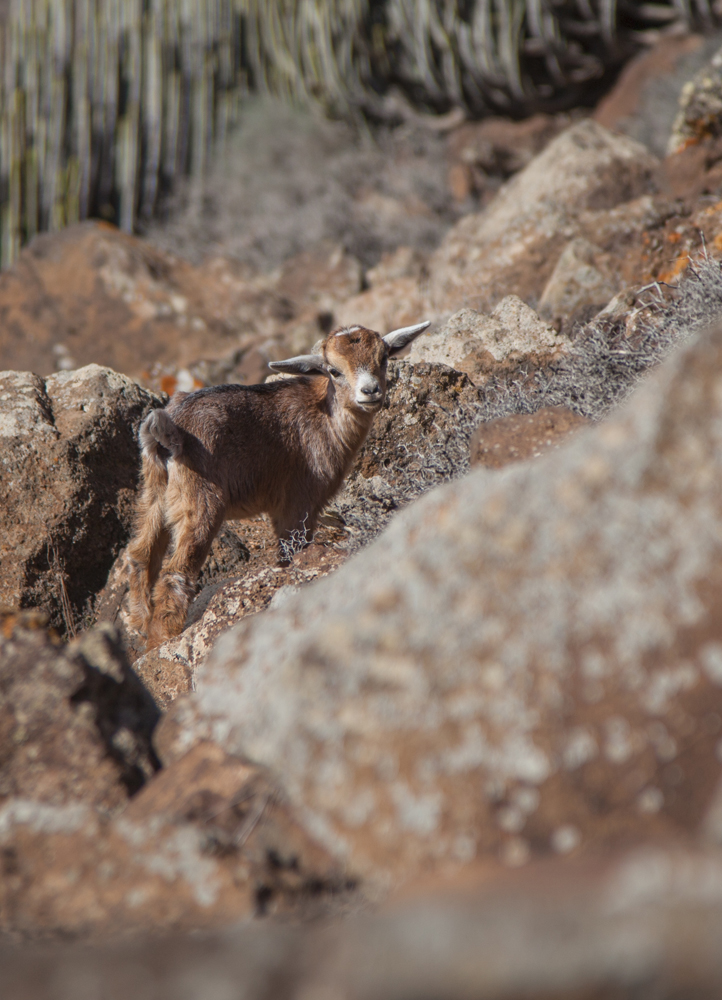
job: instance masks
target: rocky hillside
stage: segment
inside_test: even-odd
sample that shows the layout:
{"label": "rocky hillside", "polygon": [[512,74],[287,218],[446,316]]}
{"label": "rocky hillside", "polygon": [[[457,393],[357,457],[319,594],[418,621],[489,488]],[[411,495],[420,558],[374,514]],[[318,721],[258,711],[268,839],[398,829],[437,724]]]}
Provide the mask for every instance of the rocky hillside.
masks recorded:
{"label": "rocky hillside", "polygon": [[[0,278],[0,486],[5,516],[0,565],[0,994],[34,999],[103,982],[112,998],[147,986],[151,996],[227,996],[272,997],[717,997],[722,979],[717,932],[722,916],[722,629],[718,614],[722,536],[722,183],[714,134],[704,135],[663,159],[632,137],[587,118],[494,126],[518,156],[496,193],[477,194],[433,245],[399,245],[370,262],[324,237],[268,271],[227,251],[199,264],[95,222],[36,239]],[[425,317],[434,324],[390,370],[388,398],[343,489],[327,508],[313,543],[280,566],[268,521],[228,522],[213,544],[183,634],[148,653],[127,620],[127,551],[138,481],[137,425],[176,388],[262,378],[266,361],[307,349],[335,324],[361,321],[381,331]],[[462,126],[445,141],[449,186],[473,181],[491,126]],[[148,934],[177,935],[148,945]]]}

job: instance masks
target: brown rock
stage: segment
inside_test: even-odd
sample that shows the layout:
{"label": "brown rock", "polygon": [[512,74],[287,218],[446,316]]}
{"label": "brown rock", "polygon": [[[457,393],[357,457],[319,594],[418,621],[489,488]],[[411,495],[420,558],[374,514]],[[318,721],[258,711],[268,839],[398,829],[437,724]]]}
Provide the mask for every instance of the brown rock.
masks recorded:
{"label": "brown rock", "polygon": [[525,167],[539,154],[552,139],[569,124],[569,116],[538,114],[521,121],[513,121],[507,118],[489,117],[480,122],[466,123],[451,132],[448,142],[449,172],[449,186],[455,201],[463,201],[471,195],[487,197],[505,180]]}
{"label": "brown rock", "polygon": [[507,182],[484,212],[465,217],[453,227],[429,262],[431,307],[438,313],[467,307],[488,312],[504,295],[515,294],[530,302],[541,295],[564,245],[578,232],[577,218],[586,210],[606,210],[650,191],[657,162],[638,142],[612,134],[590,120],[583,120],[556,137],[527,167]]}
{"label": "brown rock", "polygon": [[372,288],[390,281],[394,281],[401,278],[412,278],[421,279],[425,274],[427,256],[408,246],[402,246],[394,251],[383,254],[378,264],[366,272],[366,282]]}
{"label": "brown rock", "polygon": [[14,797],[60,806],[79,799],[107,815],[117,811],[157,769],[158,763],[150,741],[159,713],[154,703],[127,664],[117,633],[109,626],[88,633],[67,647],[40,628],[32,628],[34,611],[2,615],[0,651],[0,805]]}
{"label": "brown rock", "polygon": [[488,316],[470,309],[461,310],[448,319],[444,325],[420,338],[412,344],[408,357],[412,363],[424,361],[447,365],[465,373],[477,384],[488,376],[522,364],[531,365],[547,364],[570,348],[570,341],[541,319],[532,309],[516,296],[506,296]]}
{"label": "brown rock", "polygon": [[59,368],[70,369],[90,363],[98,363],[136,375],[157,360],[183,357],[189,339],[196,357],[216,340],[219,330],[208,330],[206,319],[195,315],[189,296],[191,268],[104,223],[90,222],[37,237],[21,254],[17,263],[0,276],[0,313],[2,332],[0,339],[0,366],[10,369],[29,369],[45,376]]}
{"label": "brown rock", "polygon": [[620,280],[615,268],[612,255],[604,253],[598,246],[583,238],[578,237],[570,242],[562,252],[540,298],[539,304],[540,312],[553,318],[573,316],[582,309],[593,307],[599,312],[620,289]]}
{"label": "brown rock", "polygon": [[0,809],[0,932],[25,937],[126,934],[219,926],[256,914],[291,912],[305,916],[342,905],[355,888],[329,856],[301,830],[291,816],[275,783],[260,769],[223,753],[218,747],[203,744],[157,776],[114,821],[108,822],[79,801],[53,806],[26,798],[11,798]]}
{"label": "brown rock", "polygon": [[104,586],[111,563],[130,534],[139,466],[137,432],[141,419],[162,400],[116,372],[91,365],[77,371],[59,373],[44,379],[26,372],[0,373],[0,505],[3,510],[3,536],[0,542],[0,602],[12,607],[33,606],[46,610],[54,627],[72,633],[92,610],[94,595]]}
{"label": "brown rock", "polygon": [[573,434],[591,422],[562,406],[542,408],[534,413],[512,415],[481,424],[472,437],[470,460],[472,465],[481,465],[487,468],[497,469],[516,462],[538,457],[546,451],[557,448]]}
{"label": "brown rock", "polygon": [[[651,86],[657,82],[664,83],[685,59],[703,49],[704,37],[698,34],[673,34],[661,37],[655,45],[640,52],[626,64],[612,89],[602,99],[593,113],[594,120],[608,129],[629,134],[638,131],[637,118],[650,110],[647,96]],[[666,135],[656,137],[657,141],[653,147],[657,151],[657,144],[666,140]]]}
{"label": "brown rock", "polygon": [[425,279],[425,256],[409,247],[402,246],[392,253],[384,254],[379,263],[366,273],[367,290],[351,297],[337,308],[334,318],[334,324],[343,326],[359,323],[384,335],[394,329],[417,322],[420,316],[425,316],[428,308],[423,286]]}
{"label": "brown rock", "polygon": [[493,476],[484,469],[444,487],[396,517],[382,538],[312,590],[298,592],[273,614],[248,619],[216,645],[197,681],[197,692],[172,706],[163,753],[168,761],[195,741],[209,738],[279,774],[297,816],[350,871],[381,887],[425,872],[457,870],[477,858],[521,865],[530,857],[645,836],[692,835],[700,829],[720,778],[718,745],[722,731],[722,634],[719,621],[722,454],[718,440],[722,331],[702,336],[664,365],[618,415],[552,455]]}
{"label": "brown rock", "polygon": [[268,360],[287,353],[291,345],[309,346],[324,328],[337,303],[361,290],[361,264],[338,247],[327,244],[292,259],[275,274],[263,274],[232,260],[213,257],[197,268],[105,223],[89,222],[39,236],[23,250],[17,263],[0,276],[0,368],[31,370],[43,375],[96,362],[139,377],[165,391],[193,388],[194,377],[201,383],[234,379],[259,382]]}
{"label": "brown rock", "polygon": [[490,878],[482,873],[463,882],[414,893],[379,912],[304,927],[268,922],[258,927],[246,922],[219,932],[148,939],[146,935],[93,947],[83,943],[23,947],[0,945],[0,993],[14,1000],[55,1000],[60,995],[81,996],[96,988],[108,1000],[127,1000],[131,988],[162,999],[183,995],[184,1000],[202,1000],[223,995],[259,1000],[290,996],[340,996],[354,1000],[393,1000],[400,997],[442,996],[450,1000],[484,997],[490,1000],[594,998],[608,1000],[647,995],[664,1000],[690,997],[716,1000],[722,987],[719,939],[722,932],[722,860],[718,851],[650,845],[584,864],[560,860]]}
{"label": "brown rock", "polygon": [[428,313],[428,302],[418,279],[414,277],[398,277],[391,280],[380,282],[370,289],[353,297],[338,307],[334,315],[334,325],[343,326],[357,324],[363,325],[383,335],[401,327],[415,323],[426,317]]}
{"label": "brown rock", "polygon": [[658,174],[660,187],[672,196],[694,202],[703,195],[718,194],[722,191],[722,137],[706,137],[698,142],[685,146],[665,158]]}

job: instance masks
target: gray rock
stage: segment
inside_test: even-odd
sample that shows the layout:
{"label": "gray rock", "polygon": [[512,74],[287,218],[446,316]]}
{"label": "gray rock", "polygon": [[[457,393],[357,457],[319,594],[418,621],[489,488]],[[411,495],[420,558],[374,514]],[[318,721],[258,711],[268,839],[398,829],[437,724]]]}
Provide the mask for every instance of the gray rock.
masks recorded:
{"label": "gray rock", "polygon": [[453,315],[440,329],[414,342],[407,357],[412,364],[423,361],[446,365],[474,376],[497,363],[513,360],[519,363],[533,359],[556,357],[570,346],[568,338],[559,334],[538,316],[536,312],[514,294],[504,298],[488,316],[470,309],[463,309]]}

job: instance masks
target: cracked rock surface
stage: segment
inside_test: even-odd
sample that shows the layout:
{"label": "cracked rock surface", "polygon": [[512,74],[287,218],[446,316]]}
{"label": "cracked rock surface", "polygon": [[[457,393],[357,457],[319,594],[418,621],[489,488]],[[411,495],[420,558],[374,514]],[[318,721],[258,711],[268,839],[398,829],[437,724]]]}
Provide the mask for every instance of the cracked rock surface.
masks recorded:
{"label": "cracked rock surface", "polygon": [[3,511],[3,530],[0,542],[0,603],[12,607],[43,607],[56,629],[73,634],[92,609],[94,595],[103,587],[113,560],[131,532],[139,470],[137,431],[142,418],[163,400],[123,375],[95,364],[43,378],[28,372],[0,372],[0,505]]}

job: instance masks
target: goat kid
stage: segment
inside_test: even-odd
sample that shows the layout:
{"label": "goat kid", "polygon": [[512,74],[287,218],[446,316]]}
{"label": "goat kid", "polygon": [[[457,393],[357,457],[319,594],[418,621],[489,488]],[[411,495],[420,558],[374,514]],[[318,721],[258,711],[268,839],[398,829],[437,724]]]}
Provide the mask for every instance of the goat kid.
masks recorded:
{"label": "goat kid", "polygon": [[325,339],[319,355],[305,355],[269,364],[275,371],[302,377],[249,386],[229,384],[174,395],[165,409],[152,411],[141,426],[143,486],[137,514],[136,533],[130,545],[130,612],[132,624],[147,636],[148,649],[183,631],[195,582],[223,520],[269,514],[281,546],[299,537],[311,539],[320,511],[340,488],[385,398],[387,361],[428,327],[426,322],[394,331],[384,337],[359,325],[338,330]]}

